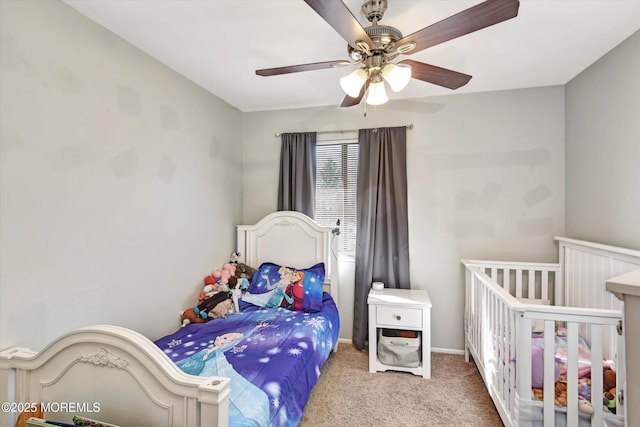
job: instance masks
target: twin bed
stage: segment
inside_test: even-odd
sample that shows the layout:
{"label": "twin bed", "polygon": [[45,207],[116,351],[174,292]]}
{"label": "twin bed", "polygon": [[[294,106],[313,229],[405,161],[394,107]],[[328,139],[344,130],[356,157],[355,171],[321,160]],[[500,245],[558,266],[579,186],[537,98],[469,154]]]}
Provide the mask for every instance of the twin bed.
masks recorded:
{"label": "twin bed", "polygon": [[[41,402],[57,405],[47,416],[62,421],[61,404],[77,414],[122,426],[162,426],[183,427],[297,425],[312,388],[318,380],[321,366],[337,346],[340,325],[337,304],[338,278],[335,242],[337,234],[331,227],[321,227],[304,215],[294,212],[275,212],[255,224],[237,227],[239,262],[260,268],[247,291],[272,295],[279,291],[281,296],[275,305],[273,296],[261,306],[240,302],[241,311],[204,323],[190,324],[154,342],[132,330],[108,325],[89,326],[67,333],[36,353],[23,348],[12,348],[0,353],[0,381],[3,385],[3,401],[16,403]],[[286,300],[285,286],[297,284],[302,292],[293,291]],[[13,425],[13,419],[6,418],[0,424]]]}
{"label": "twin bed", "polygon": [[558,237],[559,263],[555,264],[463,260],[466,284],[465,303],[465,352],[467,359],[471,355],[476,363],[504,424],[508,426],[536,425],[553,426],[624,426],[625,363],[639,363],[625,359],[624,340],[622,333],[622,303],[606,290],[605,283],[608,279],[640,268],[640,251]]}

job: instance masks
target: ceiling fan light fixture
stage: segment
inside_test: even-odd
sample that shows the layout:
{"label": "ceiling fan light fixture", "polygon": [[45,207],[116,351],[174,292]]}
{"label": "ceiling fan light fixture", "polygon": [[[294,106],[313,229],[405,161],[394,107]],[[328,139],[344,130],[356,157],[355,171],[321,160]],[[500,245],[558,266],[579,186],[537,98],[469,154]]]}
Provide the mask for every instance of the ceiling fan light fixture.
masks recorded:
{"label": "ceiling fan light fixture", "polygon": [[401,64],[397,65],[392,63],[387,63],[382,69],[381,73],[384,78],[389,84],[391,88],[394,92],[398,92],[402,90],[406,87],[410,80],[412,71],[411,66],[405,64]]}
{"label": "ceiling fan light fixture", "polygon": [[384,81],[379,75],[377,79],[372,78],[371,84],[369,85],[367,98],[366,99],[366,103],[370,105],[380,105],[385,103],[389,100],[385,90]]}
{"label": "ceiling fan light fixture", "polygon": [[349,96],[356,99],[359,95],[362,87],[365,83],[368,77],[368,74],[366,70],[361,68],[355,70],[351,73],[345,76],[340,79],[340,85],[344,92]]}

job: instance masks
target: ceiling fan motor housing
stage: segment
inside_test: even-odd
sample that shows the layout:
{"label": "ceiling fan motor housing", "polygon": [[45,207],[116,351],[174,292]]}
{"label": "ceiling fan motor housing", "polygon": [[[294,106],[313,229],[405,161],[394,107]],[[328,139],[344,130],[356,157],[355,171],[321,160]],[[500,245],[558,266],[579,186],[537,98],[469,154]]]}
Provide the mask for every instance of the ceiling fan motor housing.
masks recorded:
{"label": "ceiling fan motor housing", "polygon": [[359,62],[370,56],[369,52],[374,55],[379,54],[386,54],[387,58],[391,59],[398,54],[387,55],[393,50],[394,43],[402,38],[402,33],[397,29],[393,27],[384,25],[374,25],[364,29],[374,43],[375,47],[368,52],[359,48],[354,48],[348,44],[348,51],[349,55],[354,61]]}
{"label": "ceiling fan motor housing", "polygon": [[391,44],[398,40],[402,39],[402,33],[397,29],[393,27],[384,25],[374,25],[364,29],[367,34],[369,35],[376,46],[376,49],[380,49],[384,50],[388,48]]}
{"label": "ceiling fan motor housing", "polygon": [[369,0],[362,5],[362,10],[365,15],[370,22],[377,22],[381,20],[387,8],[387,0]]}
{"label": "ceiling fan motor housing", "polygon": [[348,50],[349,56],[356,62],[366,62],[369,67],[372,57],[382,57],[378,59],[383,61],[394,58],[397,54],[390,54],[394,48],[394,43],[402,38],[402,33],[397,29],[393,27],[385,25],[379,25],[378,23],[382,18],[387,8],[387,0],[368,0],[362,6],[362,11],[367,18],[373,25],[363,28],[375,45],[371,48],[357,44],[355,48],[349,45]]}

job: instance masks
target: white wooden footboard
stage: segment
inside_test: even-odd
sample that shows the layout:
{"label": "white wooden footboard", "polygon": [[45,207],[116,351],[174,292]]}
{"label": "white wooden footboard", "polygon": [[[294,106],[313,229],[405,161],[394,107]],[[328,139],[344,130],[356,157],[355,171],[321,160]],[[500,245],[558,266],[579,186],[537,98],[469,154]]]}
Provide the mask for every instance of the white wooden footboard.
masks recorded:
{"label": "white wooden footboard", "polygon": [[228,425],[228,402],[230,391],[230,379],[220,377],[198,377],[185,374],[151,341],[136,332],[116,326],[98,325],[79,329],[62,336],[37,353],[21,348],[8,349],[0,353],[0,382],[3,388],[1,397],[8,405],[0,425],[13,426],[16,410],[32,404],[43,403],[47,418],[70,422],[73,414],[125,426],[209,427]]}

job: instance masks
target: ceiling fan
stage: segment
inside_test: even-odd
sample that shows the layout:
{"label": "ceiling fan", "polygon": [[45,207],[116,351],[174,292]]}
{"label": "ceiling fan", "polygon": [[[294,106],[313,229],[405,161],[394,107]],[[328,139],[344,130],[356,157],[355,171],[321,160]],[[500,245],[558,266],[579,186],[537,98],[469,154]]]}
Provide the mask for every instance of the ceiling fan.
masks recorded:
{"label": "ceiling fan", "polygon": [[407,59],[394,63],[390,62],[400,54],[412,54],[444,42],[518,16],[519,0],[487,0],[479,4],[406,36],[394,27],[379,24],[387,8],[387,0],[367,0],[361,8],[371,25],[364,28],[341,0],[303,0],[312,8],[348,42],[348,53],[351,60],[337,60],[256,70],[256,75],[269,76],[353,65],[361,65],[358,69],[340,79],[340,84],[347,95],[340,106],[347,107],[359,104],[366,93],[366,103],[373,105],[383,104],[388,100],[384,84],[385,80],[393,91],[397,92],[403,89],[412,78],[452,89],[456,89],[468,83],[472,76],[421,62]]}

